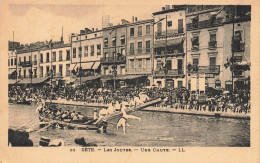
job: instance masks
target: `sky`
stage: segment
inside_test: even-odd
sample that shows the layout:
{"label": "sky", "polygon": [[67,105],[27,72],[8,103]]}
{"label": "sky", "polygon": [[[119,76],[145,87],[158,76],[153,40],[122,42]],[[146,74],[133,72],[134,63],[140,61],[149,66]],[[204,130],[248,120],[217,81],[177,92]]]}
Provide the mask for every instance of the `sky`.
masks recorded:
{"label": "sky", "polygon": [[148,19],[152,19],[152,13],[156,12],[161,10],[162,5],[105,5],[101,4],[97,5],[96,4],[88,5],[71,5],[67,4],[63,5],[55,4],[29,4],[9,4],[8,23],[8,27],[5,31],[8,36],[9,41],[13,39],[13,30],[14,32],[14,40],[22,43],[23,44],[35,42],[39,41],[54,40],[60,40],[62,32],[62,25],[63,27],[63,37],[65,42],[69,42],[69,37],[70,33],[79,33],[80,29],[91,28],[89,29],[96,28],[101,29],[102,25],[102,15],[110,15],[113,25],[117,25],[121,19],[125,19],[131,22],[132,16],[138,17],[138,20]]}

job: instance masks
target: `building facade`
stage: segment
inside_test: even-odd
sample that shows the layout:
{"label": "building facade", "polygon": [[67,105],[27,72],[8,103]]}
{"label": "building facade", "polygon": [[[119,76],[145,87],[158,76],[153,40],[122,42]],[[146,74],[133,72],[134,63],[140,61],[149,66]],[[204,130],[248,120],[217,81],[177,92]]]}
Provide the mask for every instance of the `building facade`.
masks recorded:
{"label": "building facade", "polygon": [[147,82],[144,84],[149,85],[153,79],[152,78],[152,68],[153,46],[153,19],[149,19],[149,20],[138,21],[130,23],[127,26],[127,37],[126,35],[127,43],[127,47],[126,66],[127,64],[126,74],[131,75],[141,75],[146,76]]}
{"label": "building facade", "polygon": [[201,93],[205,92],[206,87],[220,88],[222,86],[224,78],[224,64],[223,66],[224,58],[224,30],[225,12],[222,6],[197,6],[189,6],[187,9],[187,58],[188,80],[188,89],[195,92],[199,90],[200,94]]}
{"label": "building facade", "polygon": [[101,74],[104,76],[103,81],[106,84],[115,85],[115,81],[118,81],[119,77],[126,74],[126,45],[127,47],[126,31],[127,29],[125,24],[123,25],[119,25],[111,27],[105,28],[103,30],[103,45],[104,43],[103,50],[103,54],[101,60]]}
{"label": "building facade", "polygon": [[85,30],[81,30],[80,34],[76,35],[72,35],[71,39],[72,41],[71,52],[72,50],[71,60],[71,64],[70,68],[71,72],[71,76],[75,78],[83,77],[96,76],[100,75],[101,71],[100,61],[101,57],[103,54],[103,34],[102,30],[93,30],[95,29],[89,30],[87,27]]}
{"label": "building facade", "polygon": [[[136,17],[132,17],[132,22],[122,19],[122,24],[115,26],[110,25],[101,30],[84,28],[79,34],[71,34],[71,44],[65,44],[63,40],[55,42],[38,42],[28,45],[22,45],[18,42],[9,42],[8,65],[9,79],[17,79],[22,80],[32,78],[44,78],[49,77],[54,78],[53,83],[61,79],[69,81],[79,80],[81,83],[81,77],[86,78],[82,82],[102,76],[103,85],[108,84],[115,87],[116,86],[128,85],[132,83],[136,84],[142,82],[142,86],[149,86],[154,85],[158,87],[174,88],[185,87],[194,92],[204,93],[208,87],[231,90],[250,86],[250,38],[251,6],[195,5],[167,5],[161,9],[163,10],[153,13],[153,19],[149,19],[138,21]],[[104,17],[104,23],[110,19]],[[85,77],[93,77],[88,79]]]}
{"label": "building facade", "polygon": [[185,6],[172,6],[172,8],[168,5],[162,8],[162,11],[157,12],[153,13],[154,21],[154,47],[153,45],[154,51],[154,71],[153,75],[154,79],[153,83],[159,87],[174,88],[186,86],[186,58],[185,60],[186,52],[186,40],[185,42],[186,36],[186,27]]}
{"label": "building facade", "polygon": [[54,82],[51,84],[57,84],[57,81],[61,79],[65,80],[69,80],[70,78],[70,73],[69,71],[71,55],[71,44],[65,44],[62,42],[53,42],[51,44],[41,48],[38,53],[39,69],[38,73],[40,78],[41,77],[48,77],[53,78],[52,82]]}
{"label": "building facade", "polygon": [[250,69],[251,65],[250,58],[250,38],[251,10],[251,6],[226,6],[226,20],[224,26],[224,66],[223,73],[224,71],[223,86],[224,88],[230,90],[232,89],[232,82],[233,84],[233,89],[245,89],[245,88],[249,89],[250,83]]}

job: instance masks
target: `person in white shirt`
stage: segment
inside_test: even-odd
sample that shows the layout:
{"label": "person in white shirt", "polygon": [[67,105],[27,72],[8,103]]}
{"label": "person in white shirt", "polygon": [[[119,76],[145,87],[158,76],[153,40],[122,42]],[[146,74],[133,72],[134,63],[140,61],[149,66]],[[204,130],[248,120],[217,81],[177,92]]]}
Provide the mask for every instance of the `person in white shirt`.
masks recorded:
{"label": "person in white shirt", "polygon": [[98,124],[108,113],[108,112],[107,108],[104,108],[100,110],[99,113],[99,117],[95,123],[92,124]]}

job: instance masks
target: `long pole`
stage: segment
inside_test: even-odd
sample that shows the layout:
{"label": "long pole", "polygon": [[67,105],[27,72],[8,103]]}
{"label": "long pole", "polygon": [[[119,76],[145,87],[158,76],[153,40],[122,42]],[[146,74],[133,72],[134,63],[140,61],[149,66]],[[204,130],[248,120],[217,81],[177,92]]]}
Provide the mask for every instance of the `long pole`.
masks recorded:
{"label": "long pole", "polygon": [[115,29],[115,52],[113,56],[114,62],[114,69],[113,73],[114,77],[114,91],[116,88],[116,45],[117,37],[116,39],[117,35],[117,29]]}
{"label": "long pole", "polygon": [[234,22],[236,6],[234,6],[233,17],[232,18],[233,24],[232,39],[232,61],[231,59],[232,66],[232,70],[231,68],[232,72],[231,71],[232,74],[232,93],[234,90],[234,65],[233,67],[234,63],[234,55],[233,51],[234,41]]}
{"label": "long pole", "polygon": [[155,35],[154,37],[155,33],[154,28],[155,23],[153,19],[153,36],[152,40],[153,38],[152,44],[153,42],[152,47],[152,62],[151,60],[152,66],[151,65],[152,68],[152,86],[154,83],[154,39]]}
{"label": "long pole", "polygon": [[81,84],[81,68],[82,70],[81,65],[81,61],[82,53],[81,40],[81,33],[80,35],[80,48],[79,52],[80,56],[80,66],[79,70],[80,82],[80,86]]}
{"label": "long pole", "polygon": [[52,90],[52,85],[53,71],[52,62],[53,58],[52,49],[52,41],[51,43],[51,56],[50,54],[51,58],[51,88]]}
{"label": "long pole", "polygon": [[166,16],[166,35],[165,33],[166,37],[166,41],[165,54],[165,64],[164,62],[165,66],[164,64],[165,70],[165,88],[166,86],[166,81],[167,75],[166,77],[167,69],[166,65],[167,59],[167,55],[168,51],[167,46],[167,24],[168,26],[167,21],[167,14]]}
{"label": "long pole", "polygon": [[31,88],[32,86],[32,77],[33,73],[32,68],[33,67],[32,64],[33,64],[32,61],[32,50],[31,53],[31,58],[30,62],[31,66],[31,70],[30,74],[31,80]]}

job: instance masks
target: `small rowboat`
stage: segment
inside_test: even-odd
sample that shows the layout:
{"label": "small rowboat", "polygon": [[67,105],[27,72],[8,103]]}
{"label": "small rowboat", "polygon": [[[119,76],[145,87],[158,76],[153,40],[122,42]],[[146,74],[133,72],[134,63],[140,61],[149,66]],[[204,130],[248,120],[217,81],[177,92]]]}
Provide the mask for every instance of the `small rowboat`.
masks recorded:
{"label": "small rowboat", "polygon": [[93,119],[88,121],[72,121],[69,119],[59,120],[55,120],[41,116],[40,117],[40,126],[43,127],[51,123],[53,127],[56,127],[66,129],[70,129],[87,130],[97,130],[98,128],[99,127],[93,124],[94,120]]}

